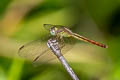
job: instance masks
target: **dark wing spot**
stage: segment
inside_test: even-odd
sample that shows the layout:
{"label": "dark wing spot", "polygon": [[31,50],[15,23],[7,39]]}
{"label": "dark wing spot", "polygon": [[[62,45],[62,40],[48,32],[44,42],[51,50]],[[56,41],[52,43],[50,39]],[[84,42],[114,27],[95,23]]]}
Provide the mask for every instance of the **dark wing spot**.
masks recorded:
{"label": "dark wing spot", "polygon": [[24,45],[20,47],[18,51],[18,54],[24,47]]}
{"label": "dark wing spot", "polygon": [[33,63],[37,61],[40,56],[37,56],[33,61]]}

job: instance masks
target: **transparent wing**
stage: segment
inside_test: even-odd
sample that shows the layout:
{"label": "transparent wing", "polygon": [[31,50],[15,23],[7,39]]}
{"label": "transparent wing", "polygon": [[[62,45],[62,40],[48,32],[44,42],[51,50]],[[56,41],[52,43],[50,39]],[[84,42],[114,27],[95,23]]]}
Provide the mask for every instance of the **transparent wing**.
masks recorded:
{"label": "transparent wing", "polygon": [[66,26],[58,25],[46,24],[43,25],[46,30],[49,30],[53,27],[62,28],[60,27],[64,27]]}
{"label": "transparent wing", "polygon": [[[20,47],[18,54],[22,57],[23,57],[28,60],[38,63],[41,62],[42,63],[50,61],[56,58],[56,57],[52,51],[48,48],[47,44],[48,43],[41,40],[36,40],[34,41],[33,41]],[[69,38],[64,38],[64,43],[62,42],[59,43],[59,46],[62,48],[61,51],[63,54],[67,53],[67,51],[69,51],[73,46],[75,42],[75,41]],[[65,45],[64,47],[62,46]]]}
{"label": "transparent wing", "polygon": [[41,53],[46,53],[44,52],[50,49],[48,48],[46,43],[44,41],[40,40],[36,40],[31,42],[30,42],[20,47],[18,53],[21,57],[23,57],[28,60],[33,61],[37,56],[41,54],[42,55]]}

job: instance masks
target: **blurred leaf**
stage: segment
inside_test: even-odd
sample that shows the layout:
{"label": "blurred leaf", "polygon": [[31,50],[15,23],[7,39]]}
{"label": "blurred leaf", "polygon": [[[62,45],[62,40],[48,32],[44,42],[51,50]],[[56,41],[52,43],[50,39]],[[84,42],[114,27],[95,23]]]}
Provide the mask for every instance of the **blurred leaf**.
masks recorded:
{"label": "blurred leaf", "polygon": [[11,65],[10,69],[8,73],[8,80],[20,80],[22,70],[24,62],[23,60],[14,59],[12,64]]}
{"label": "blurred leaf", "polygon": [[109,48],[108,47],[109,54],[112,59],[114,63],[119,63],[120,59],[120,49],[119,51],[120,47],[120,43],[119,45],[120,37],[115,37],[117,38],[114,37],[112,38],[110,38],[108,42]]}
{"label": "blurred leaf", "polygon": [[6,76],[4,71],[2,67],[0,67],[0,80],[7,80],[7,76]]}
{"label": "blurred leaf", "polygon": [[48,14],[50,14],[52,12],[58,11],[63,8],[64,8],[64,4],[63,0],[51,0],[53,1],[49,0],[44,0],[44,2],[43,2],[39,5],[37,6],[33,9],[25,16],[25,20],[29,20],[29,19],[33,18],[38,15],[38,16],[42,15],[41,16]]}
{"label": "blurred leaf", "polygon": [[6,9],[8,5],[12,0],[1,0],[0,3],[0,17],[1,19],[2,15],[5,15],[3,14]]}
{"label": "blurred leaf", "polygon": [[96,22],[100,25],[102,25],[106,23],[105,21],[110,17],[112,13],[116,8],[116,7],[120,6],[119,5],[116,0],[98,0],[100,1],[94,0],[89,0],[91,1],[87,0],[86,1],[88,10]]}
{"label": "blurred leaf", "polygon": [[55,79],[60,80],[65,80],[67,79],[63,76],[62,75],[63,73],[58,70],[53,69],[53,70],[49,68],[50,69],[45,69],[45,71],[43,73],[32,78],[31,80],[40,80],[38,79],[45,80],[57,80]]}

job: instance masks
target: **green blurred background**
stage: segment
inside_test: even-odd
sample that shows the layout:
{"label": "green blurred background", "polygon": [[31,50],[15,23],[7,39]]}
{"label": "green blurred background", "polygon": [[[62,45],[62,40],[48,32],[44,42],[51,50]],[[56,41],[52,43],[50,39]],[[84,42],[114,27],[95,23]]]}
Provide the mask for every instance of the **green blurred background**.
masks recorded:
{"label": "green blurred background", "polygon": [[65,0],[67,1],[61,0],[0,0],[0,80],[57,80],[72,80],[71,78],[63,67],[60,63],[59,61],[50,63],[48,64],[43,64],[37,67],[34,67],[31,62],[26,61],[20,58],[17,53],[19,47],[23,44],[28,42],[32,40],[43,38],[48,35],[48,34],[45,29],[44,30],[43,24],[55,24],[68,26],[71,30],[77,33],[87,37],[94,40],[107,44],[110,48],[105,49],[86,43],[82,42],[82,41],[75,44],[73,47],[65,56],[70,65],[78,76],[80,80],[120,80],[120,45],[120,0]]}

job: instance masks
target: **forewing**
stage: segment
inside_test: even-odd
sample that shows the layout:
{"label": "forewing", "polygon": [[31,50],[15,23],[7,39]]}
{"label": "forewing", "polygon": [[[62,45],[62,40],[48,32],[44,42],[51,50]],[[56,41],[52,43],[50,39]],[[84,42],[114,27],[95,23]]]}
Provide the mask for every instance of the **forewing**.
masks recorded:
{"label": "forewing", "polygon": [[[51,51],[49,47],[48,49],[47,42],[45,42],[41,40],[35,40],[37,41],[33,41],[29,43],[24,45],[20,48],[18,53],[20,56],[25,58],[26,59],[31,61],[35,63],[41,63],[48,62],[55,59],[56,57],[52,51],[52,49]],[[73,40],[69,38],[64,38],[64,45],[63,42],[60,41],[59,44],[59,46],[61,49],[62,54],[68,53],[66,52],[68,51],[72,48],[74,44],[74,40]]]}
{"label": "forewing", "polygon": [[[47,43],[41,40],[36,40],[31,42],[30,42],[20,47],[18,54],[22,57],[23,57],[28,60],[33,61],[37,56],[41,55],[41,56],[46,53],[47,49],[48,50],[50,51],[48,47],[47,48]],[[43,59],[46,58],[45,56]],[[50,58],[50,57],[49,56],[49,58]],[[42,62],[42,59],[41,60]]]}
{"label": "forewing", "polygon": [[52,27],[56,27],[59,28],[64,27],[66,26],[58,25],[46,24],[43,25],[45,29],[49,31]]}

